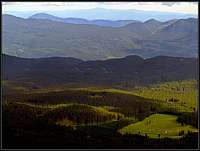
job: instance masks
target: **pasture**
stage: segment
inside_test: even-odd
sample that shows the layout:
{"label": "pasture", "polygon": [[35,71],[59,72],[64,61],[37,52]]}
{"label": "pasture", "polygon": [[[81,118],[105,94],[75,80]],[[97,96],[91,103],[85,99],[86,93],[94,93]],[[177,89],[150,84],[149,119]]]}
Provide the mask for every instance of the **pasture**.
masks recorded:
{"label": "pasture", "polygon": [[189,132],[187,131],[193,132],[197,132],[197,129],[189,125],[182,125],[176,121],[177,117],[178,116],[173,115],[161,114],[154,114],[146,118],[142,121],[137,122],[133,124],[128,125],[118,131],[122,134],[136,134],[145,136],[145,135],[151,138],[166,138],[164,137],[173,138],[179,138],[183,136]]}

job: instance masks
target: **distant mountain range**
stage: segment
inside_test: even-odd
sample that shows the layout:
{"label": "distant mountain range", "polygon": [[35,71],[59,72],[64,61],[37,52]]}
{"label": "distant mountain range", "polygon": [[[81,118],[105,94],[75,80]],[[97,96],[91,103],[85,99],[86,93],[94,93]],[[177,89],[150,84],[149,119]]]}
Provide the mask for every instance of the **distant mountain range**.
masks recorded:
{"label": "distant mountain range", "polygon": [[140,21],[132,20],[119,20],[115,21],[109,20],[102,20],[104,19],[98,20],[88,20],[80,18],[64,18],[58,17],[44,13],[37,13],[39,14],[35,14],[29,17],[31,19],[46,19],[54,21],[62,22],[66,23],[81,24],[87,24],[103,26],[114,27],[121,27],[134,22],[138,22]]}
{"label": "distant mountain range", "polygon": [[[42,13],[45,13],[53,15],[58,17],[65,18],[83,18],[89,20],[133,20],[146,21],[152,18],[160,21],[165,21],[173,19],[184,19],[193,17],[198,18],[198,15],[189,14],[181,13],[175,13],[165,12],[153,11],[135,10],[131,9],[125,10],[115,9],[95,8],[91,9],[86,9],[74,10],[48,11],[43,11]],[[24,18],[27,18],[37,13],[41,13],[42,12],[36,11],[7,11],[3,13],[5,13],[13,15]]]}
{"label": "distant mountain range", "polygon": [[170,81],[190,79],[198,79],[198,59],[196,58],[169,57],[165,56],[160,56],[148,59],[144,59],[138,56],[128,56],[124,58],[112,59],[101,61],[83,61],[79,59],[71,58],[56,57],[48,58],[31,59],[14,57],[15,56],[2,55],[2,70],[3,75],[2,79],[20,83],[32,83],[38,87],[42,86],[51,85],[70,83],[74,83],[80,85],[84,84],[86,85],[99,86],[130,87],[141,85],[146,85],[154,83]]}
{"label": "distant mountain range", "polygon": [[[163,22],[153,19],[143,22],[134,22],[118,28],[97,26],[97,25],[66,23],[44,19],[32,19],[33,17],[26,19],[21,18],[10,15],[3,15],[2,20],[3,23],[2,28],[2,47],[3,53],[10,55],[28,58],[35,58],[59,56],[68,57],[73,57],[86,60],[95,60],[119,57],[124,57],[130,55],[139,55],[145,58],[161,55],[189,57],[196,57],[198,54],[198,23],[196,18],[180,19],[171,20]],[[76,23],[80,21],[75,19]]]}

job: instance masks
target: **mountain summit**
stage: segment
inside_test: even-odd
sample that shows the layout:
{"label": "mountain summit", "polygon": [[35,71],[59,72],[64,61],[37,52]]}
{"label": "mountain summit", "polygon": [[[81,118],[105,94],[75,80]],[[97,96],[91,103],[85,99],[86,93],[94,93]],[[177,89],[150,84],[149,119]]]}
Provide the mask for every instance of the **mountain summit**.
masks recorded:
{"label": "mountain summit", "polygon": [[[56,56],[73,57],[85,60],[95,60],[122,57],[129,55],[139,55],[146,58],[161,55],[191,57],[196,57],[198,50],[198,23],[196,18],[174,20],[165,22],[159,22],[154,20],[150,20],[146,22],[134,22],[122,27],[115,28],[111,27],[104,27],[93,24],[80,23],[80,19],[75,21],[80,24],[68,23],[46,19],[32,19],[34,18],[25,19],[9,15],[3,15],[2,36],[3,36],[2,45],[3,53],[15,56],[30,58],[52,57]],[[92,21],[101,24],[106,23],[103,21]],[[75,20],[71,18],[71,22]],[[112,24],[112,21],[108,22]]]}

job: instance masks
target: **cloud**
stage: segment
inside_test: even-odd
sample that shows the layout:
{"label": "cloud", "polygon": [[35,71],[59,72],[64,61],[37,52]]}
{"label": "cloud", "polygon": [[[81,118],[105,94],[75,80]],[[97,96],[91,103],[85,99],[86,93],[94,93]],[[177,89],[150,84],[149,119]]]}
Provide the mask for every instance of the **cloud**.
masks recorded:
{"label": "cloud", "polygon": [[22,3],[20,2],[2,2],[2,5],[16,5]]}
{"label": "cloud", "polygon": [[185,13],[194,14],[198,15],[198,2],[3,2],[2,10],[5,11],[55,11],[59,10],[86,9],[100,8],[111,9],[129,9],[144,10],[155,11],[168,12]]}
{"label": "cloud", "polygon": [[153,3],[151,2],[136,2],[140,5],[151,5]]}
{"label": "cloud", "polygon": [[41,4],[44,6],[65,6],[67,4],[64,2],[45,2]]}
{"label": "cloud", "polygon": [[180,4],[177,2],[162,2],[162,5],[171,6],[176,4]]}

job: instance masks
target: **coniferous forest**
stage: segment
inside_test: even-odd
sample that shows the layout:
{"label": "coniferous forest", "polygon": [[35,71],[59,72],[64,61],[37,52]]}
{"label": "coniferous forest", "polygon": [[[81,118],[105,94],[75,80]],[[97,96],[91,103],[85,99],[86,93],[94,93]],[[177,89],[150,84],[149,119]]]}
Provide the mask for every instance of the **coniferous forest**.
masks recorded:
{"label": "coniferous forest", "polygon": [[[119,6],[125,9],[117,9],[118,3],[107,4],[109,2],[94,4],[102,7],[115,5],[115,9],[106,8],[53,10],[55,4],[30,2],[35,7],[32,11],[18,10],[20,4],[21,9],[29,6],[26,2],[14,3],[6,2],[2,5],[4,9],[2,17],[2,77],[1,81],[2,91],[1,101],[2,109],[2,148],[7,149],[195,149],[199,148],[198,143],[199,89],[198,27],[198,14],[170,12],[170,8],[180,11],[184,5],[192,8],[187,11],[195,9],[198,3],[178,2],[180,5],[158,2],[144,3],[150,7],[163,8],[162,12],[154,11],[133,9],[132,7],[137,5],[141,9],[145,6],[136,1],[133,5],[126,5],[127,2],[121,2]],[[81,3],[72,5],[66,2],[57,2],[56,9],[81,5],[87,7]],[[46,11],[50,5],[52,10]],[[90,2],[85,2],[89,8]],[[35,10],[45,8],[43,11]]]}

